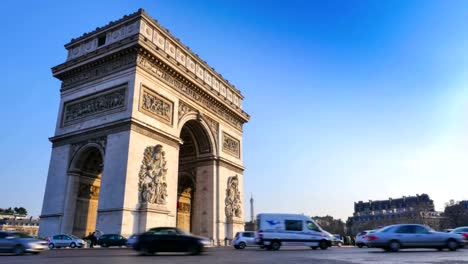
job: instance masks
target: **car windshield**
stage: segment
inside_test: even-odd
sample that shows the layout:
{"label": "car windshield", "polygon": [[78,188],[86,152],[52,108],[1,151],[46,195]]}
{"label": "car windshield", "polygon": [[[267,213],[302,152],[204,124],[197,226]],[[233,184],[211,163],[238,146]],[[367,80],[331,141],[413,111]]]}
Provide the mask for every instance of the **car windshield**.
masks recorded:
{"label": "car windshield", "polygon": [[81,239],[73,235],[70,235],[71,238],[76,239]]}
{"label": "car windshield", "polygon": [[192,235],[190,232],[180,229],[178,229],[178,232],[184,235],[189,235],[187,236]]}

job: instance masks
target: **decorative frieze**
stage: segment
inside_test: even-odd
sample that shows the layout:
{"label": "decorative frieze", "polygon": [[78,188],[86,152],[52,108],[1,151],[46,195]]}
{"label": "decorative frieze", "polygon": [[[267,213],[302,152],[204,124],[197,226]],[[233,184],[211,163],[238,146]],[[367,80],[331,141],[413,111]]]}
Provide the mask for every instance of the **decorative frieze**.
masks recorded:
{"label": "decorative frieze", "polygon": [[164,150],[160,144],[155,146],[150,146],[145,149],[142,163],[139,174],[139,200],[141,204],[145,203],[162,205],[166,205],[167,191],[167,181],[166,177],[167,173],[167,163]]}
{"label": "decorative frieze", "polygon": [[73,72],[71,72],[65,76],[61,77],[62,81],[62,90],[66,90],[74,87],[81,84],[101,78],[106,75],[126,69],[136,65],[136,53],[132,52],[119,56],[114,56],[110,58],[105,62],[96,66],[88,67],[84,69]]}
{"label": "decorative frieze", "polygon": [[196,112],[192,107],[180,100],[179,99],[178,116],[178,121],[180,122],[183,117],[187,114]]}
{"label": "decorative frieze", "polygon": [[238,158],[240,157],[240,141],[232,136],[231,136],[225,132],[223,132],[223,137],[222,139],[223,145],[222,147],[223,151],[234,156]]}
{"label": "decorative frieze", "polygon": [[212,133],[213,133],[215,141],[217,142],[218,140],[219,127],[219,123],[214,120],[210,118],[205,115],[202,117],[205,119],[209,126]]}
{"label": "decorative frieze", "polygon": [[226,193],[225,204],[225,213],[227,218],[237,217],[241,217],[242,215],[241,202],[241,198],[239,188],[239,183],[238,176],[236,175],[228,178]]}
{"label": "decorative frieze", "polygon": [[138,65],[165,83],[174,88],[178,90],[187,96],[208,109],[221,117],[238,130],[242,131],[242,125],[241,121],[232,114],[227,111],[214,102],[212,98],[203,93],[197,89],[186,84],[178,80],[160,66],[149,60],[145,57],[139,54],[138,59]]}
{"label": "decorative frieze", "polygon": [[125,109],[126,85],[125,87],[121,87],[96,93],[74,100],[65,103],[63,109],[62,126],[66,126],[86,119],[95,117],[102,114],[110,114],[110,112],[117,112]]}
{"label": "decorative frieze", "polygon": [[143,86],[140,96],[140,100],[139,109],[140,111],[156,118],[165,122],[170,125],[172,125],[173,113],[173,102],[147,88]]}

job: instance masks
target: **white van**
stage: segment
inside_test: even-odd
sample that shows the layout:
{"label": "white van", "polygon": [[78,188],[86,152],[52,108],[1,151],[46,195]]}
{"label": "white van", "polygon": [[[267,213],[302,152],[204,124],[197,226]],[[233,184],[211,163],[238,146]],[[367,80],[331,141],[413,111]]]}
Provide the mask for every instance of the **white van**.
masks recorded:
{"label": "white van", "polygon": [[320,248],[324,250],[331,246],[332,242],[332,238],[326,233],[322,229],[318,224],[309,217],[301,214],[259,214],[257,217],[258,229],[256,233],[256,243],[264,247],[268,250],[278,250],[282,246],[308,246],[314,249]]}

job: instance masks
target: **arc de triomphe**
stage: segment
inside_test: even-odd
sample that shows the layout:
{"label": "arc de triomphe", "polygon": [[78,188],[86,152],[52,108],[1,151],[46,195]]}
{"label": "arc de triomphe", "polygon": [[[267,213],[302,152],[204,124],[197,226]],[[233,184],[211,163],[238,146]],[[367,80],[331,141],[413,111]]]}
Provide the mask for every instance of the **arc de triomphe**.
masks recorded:
{"label": "arc de triomphe", "polygon": [[243,229],[243,194],[242,127],[249,119],[249,115],[241,109],[242,93],[154,20],[143,9],[75,39],[65,45],[68,55],[66,62],[53,68],[53,76],[62,81],[60,106],[55,134],[51,139],[53,146],[39,230],[41,237],[65,232],[83,236],[96,229],[108,233],[133,234],[158,226],[175,226],[220,241]]}

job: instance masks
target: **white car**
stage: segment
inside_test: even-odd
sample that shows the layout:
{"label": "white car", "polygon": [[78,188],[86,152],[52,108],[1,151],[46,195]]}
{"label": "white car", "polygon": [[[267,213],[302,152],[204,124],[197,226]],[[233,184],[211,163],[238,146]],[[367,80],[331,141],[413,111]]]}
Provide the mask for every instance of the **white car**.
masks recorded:
{"label": "white car", "polygon": [[233,238],[232,245],[233,245],[235,249],[243,249],[246,247],[258,247],[258,246],[255,242],[255,233],[252,231],[246,231],[242,232],[237,232],[234,239]]}
{"label": "white car", "polygon": [[355,245],[359,247],[360,248],[364,247],[362,246],[367,246],[367,238],[370,233],[374,231],[375,230],[366,230],[357,234],[355,240]]}
{"label": "white car", "polygon": [[83,247],[87,244],[84,240],[72,235],[66,234],[62,234],[58,235],[55,235],[50,237],[48,247],[49,245],[49,249],[65,247],[76,248],[81,248]]}

